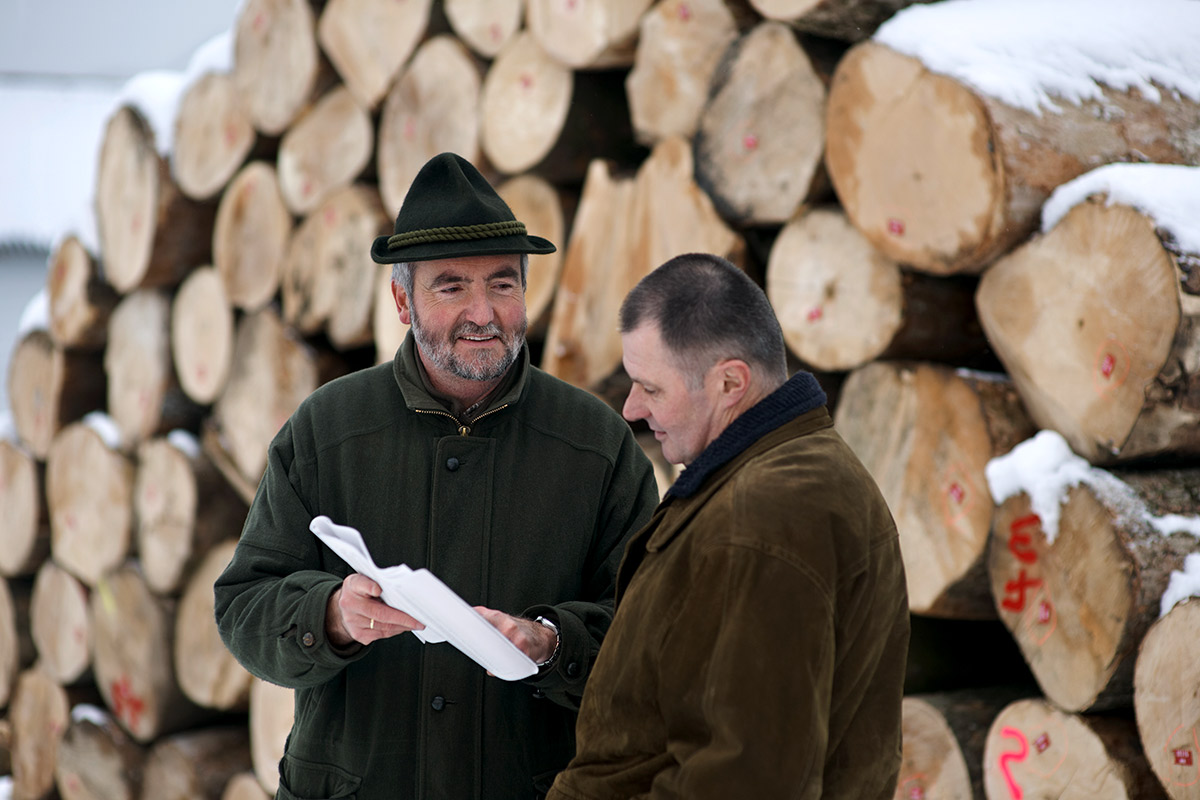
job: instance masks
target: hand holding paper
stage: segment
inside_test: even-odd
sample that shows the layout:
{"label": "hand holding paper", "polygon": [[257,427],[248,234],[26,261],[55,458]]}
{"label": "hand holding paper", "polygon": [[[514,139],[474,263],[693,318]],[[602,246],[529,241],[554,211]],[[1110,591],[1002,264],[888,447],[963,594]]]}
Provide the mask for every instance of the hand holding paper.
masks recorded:
{"label": "hand holding paper", "polygon": [[448,642],[470,657],[494,675],[505,680],[520,680],[537,672],[535,663],[452,590],[426,569],[411,570],[406,564],[379,568],[372,559],[358,530],[333,523],[327,516],[317,516],[310,524],[310,530],[353,569],[377,582],[382,590],[381,599],[389,605],[410,615],[425,625],[425,630],[412,632],[426,644]]}

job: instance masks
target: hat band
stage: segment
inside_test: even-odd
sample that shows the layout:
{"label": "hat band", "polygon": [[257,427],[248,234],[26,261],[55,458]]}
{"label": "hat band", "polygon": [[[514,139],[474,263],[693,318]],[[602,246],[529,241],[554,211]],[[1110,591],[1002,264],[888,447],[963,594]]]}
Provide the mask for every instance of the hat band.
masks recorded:
{"label": "hat band", "polygon": [[525,225],[519,221],[511,220],[474,225],[442,227],[418,230],[395,234],[389,237],[387,241],[388,250],[394,250],[411,245],[435,242],[462,241],[513,235],[526,235]]}

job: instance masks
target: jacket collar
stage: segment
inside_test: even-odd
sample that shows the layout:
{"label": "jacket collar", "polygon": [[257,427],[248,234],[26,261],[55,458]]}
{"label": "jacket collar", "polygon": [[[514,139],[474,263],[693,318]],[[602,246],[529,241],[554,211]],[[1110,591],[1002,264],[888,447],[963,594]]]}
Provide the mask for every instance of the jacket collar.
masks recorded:
{"label": "jacket collar", "polygon": [[801,371],[729,424],[682,473],[667,492],[667,496],[687,498],[695,494],[712,474],[742,453],[763,436],[798,417],[825,404],[827,397],[812,373]]}
{"label": "jacket collar", "polygon": [[[416,411],[432,411],[444,414],[449,413],[443,404],[429,392],[421,375],[415,340],[410,329],[393,359],[393,375],[409,409]],[[485,408],[480,408],[472,416],[477,417],[486,410],[517,402],[523,392],[530,369],[530,355],[527,343],[522,345],[521,353],[504,380],[506,385],[500,394],[490,400]]]}

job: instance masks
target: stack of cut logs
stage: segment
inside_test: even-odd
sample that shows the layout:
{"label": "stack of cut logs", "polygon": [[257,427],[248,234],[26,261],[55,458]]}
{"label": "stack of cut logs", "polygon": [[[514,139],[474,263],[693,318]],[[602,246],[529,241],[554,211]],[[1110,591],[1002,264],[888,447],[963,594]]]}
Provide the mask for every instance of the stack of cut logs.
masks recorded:
{"label": "stack of cut logs", "polygon": [[[170,153],[135,104],[114,109],[102,137],[95,188],[98,253],[66,230],[48,265],[48,325],[18,339],[7,380],[16,436],[0,446],[0,774],[11,772],[16,800],[262,799],[275,792],[292,692],[250,677],[225,651],[214,628],[211,585],[229,558],[264,467],[268,442],[304,396],[333,377],[389,359],[404,335],[388,291],[389,272],[369,259],[370,239],[388,230],[414,173],[433,154],[452,149],[479,165],[530,230],[560,244],[559,253],[531,258],[527,299],[535,363],[614,402],[624,387],[615,311],[626,290],[661,261],[686,250],[726,255],[764,285],[798,368],[813,370],[827,387],[839,428],[882,485],[901,530],[913,619],[898,798],[1200,797],[1200,600],[1181,603],[1159,620],[1158,597],[1200,539],[1153,530],[1146,519],[1200,515],[1200,264],[1144,212],[1095,197],[1079,204],[1048,234],[1036,233],[1040,208],[1053,189],[1102,164],[1124,160],[1200,165],[1200,105],[1173,91],[1151,102],[1134,90],[1103,88],[1101,98],[1033,114],[983,94],[870,37],[906,0],[245,0],[232,23],[233,65],[198,77],[180,97]],[[994,503],[984,468],[1041,429],[1052,429],[1126,488],[1111,494],[1080,483],[1067,494],[1053,538],[1023,493]],[[664,483],[673,475],[648,442]]]}

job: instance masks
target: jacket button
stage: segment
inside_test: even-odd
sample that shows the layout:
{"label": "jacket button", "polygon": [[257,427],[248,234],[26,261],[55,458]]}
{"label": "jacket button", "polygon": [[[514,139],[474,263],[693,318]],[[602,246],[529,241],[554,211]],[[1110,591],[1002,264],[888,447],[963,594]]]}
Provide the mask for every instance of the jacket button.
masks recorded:
{"label": "jacket button", "polygon": [[459,468],[460,464],[459,459],[452,457],[447,460],[446,464],[446,468],[451,472],[455,471]]}
{"label": "jacket button", "polygon": [[307,632],[303,634],[301,641],[305,647],[312,647],[315,643],[315,637],[311,632]]}
{"label": "jacket button", "polygon": [[431,707],[436,711],[440,711],[444,709],[446,702],[443,696],[435,696],[431,703]]}
{"label": "jacket button", "polygon": [[575,678],[579,676],[581,672],[581,668],[579,662],[571,662],[566,667],[566,673],[569,678]]}

